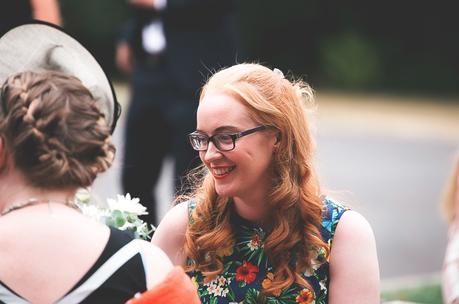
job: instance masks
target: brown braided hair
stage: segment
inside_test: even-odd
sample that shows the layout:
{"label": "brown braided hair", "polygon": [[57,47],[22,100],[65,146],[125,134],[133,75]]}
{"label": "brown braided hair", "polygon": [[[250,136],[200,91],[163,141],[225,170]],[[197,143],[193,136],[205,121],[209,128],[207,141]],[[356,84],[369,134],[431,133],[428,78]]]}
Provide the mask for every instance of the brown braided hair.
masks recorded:
{"label": "brown braided hair", "polygon": [[103,172],[109,168],[113,160],[115,149],[111,141],[110,130],[105,121],[104,116],[97,105],[97,101],[79,79],[60,72],[48,72],[38,73],[27,71],[9,77],[4,83],[1,88],[0,134],[5,140],[8,151],[14,161],[14,165],[23,173],[29,183],[33,186],[45,188],[84,187],[91,185],[98,173]]}

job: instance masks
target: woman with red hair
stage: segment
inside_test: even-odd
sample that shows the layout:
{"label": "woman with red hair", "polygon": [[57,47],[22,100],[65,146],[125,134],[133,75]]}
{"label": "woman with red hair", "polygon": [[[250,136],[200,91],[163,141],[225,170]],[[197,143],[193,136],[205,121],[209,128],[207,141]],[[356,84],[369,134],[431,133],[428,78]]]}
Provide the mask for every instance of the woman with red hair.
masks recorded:
{"label": "woman with red hair", "polygon": [[313,103],[312,89],[302,81],[290,81],[277,69],[272,70],[259,64],[239,64],[215,73],[203,88],[197,113],[197,129],[189,136],[192,147],[198,151],[203,164],[202,168],[189,176],[195,187],[189,194],[180,198],[182,202],[169,211],[159,226],[152,241],[164,250],[175,265],[183,265],[197,287],[202,303],[379,303],[379,274],[375,240],[370,226],[361,215],[344,207],[322,193],[314,168],[313,159],[315,145],[308,125],[306,103]]}

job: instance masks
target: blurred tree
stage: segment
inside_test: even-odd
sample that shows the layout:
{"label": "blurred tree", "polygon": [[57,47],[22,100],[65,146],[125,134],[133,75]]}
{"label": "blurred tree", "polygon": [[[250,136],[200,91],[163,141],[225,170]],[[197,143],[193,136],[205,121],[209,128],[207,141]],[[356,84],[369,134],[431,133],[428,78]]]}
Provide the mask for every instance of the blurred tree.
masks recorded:
{"label": "blurred tree", "polygon": [[378,50],[369,38],[365,38],[355,32],[343,32],[338,36],[323,41],[320,47],[320,53],[321,73],[325,79],[321,81],[329,86],[346,89],[373,88],[381,82],[382,78],[382,62]]}
{"label": "blurred tree", "polygon": [[[438,0],[435,4],[411,0],[401,1],[392,0],[378,1],[351,0],[347,1],[329,0],[291,0],[280,2],[276,0],[239,0],[239,24],[241,40],[249,58],[280,68],[285,72],[290,71],[303,76],[316,87],[326,86],[362,90],[378,89],[383,90],[459,95],[459,41],[455,32],[459,27],[459,18],[455,17],[454,1]],[[126,0],[60,0],[65,28],[89,48],[109,73],[115,73],[114,62],[114,45],[119,25],[132,14]]]}
{"label": "blurred tree", "polygon": [[115,40],[118,34],[119,27],[131,14],[130,8],[126,0],[99,0],[95,1],[91,0],[60,0],[64,29],[76,38],[87,47],[100,63],[106,72],[112,75],[117,73],[114,64],[114,50]]}

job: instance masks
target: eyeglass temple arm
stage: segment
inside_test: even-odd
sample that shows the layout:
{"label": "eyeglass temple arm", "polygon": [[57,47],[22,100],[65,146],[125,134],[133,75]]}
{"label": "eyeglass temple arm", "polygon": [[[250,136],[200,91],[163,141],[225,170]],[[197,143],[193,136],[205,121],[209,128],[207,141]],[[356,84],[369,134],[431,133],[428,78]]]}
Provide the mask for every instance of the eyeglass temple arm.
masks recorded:
{"label": "eyeglass temple arm", "polygon": [[241,132],[236,134],[237,138],[248,135],[255,132],[266,129],[270,126],[264,125],[260,125],[262,126],[255,127],[255,128],[244,131]]}

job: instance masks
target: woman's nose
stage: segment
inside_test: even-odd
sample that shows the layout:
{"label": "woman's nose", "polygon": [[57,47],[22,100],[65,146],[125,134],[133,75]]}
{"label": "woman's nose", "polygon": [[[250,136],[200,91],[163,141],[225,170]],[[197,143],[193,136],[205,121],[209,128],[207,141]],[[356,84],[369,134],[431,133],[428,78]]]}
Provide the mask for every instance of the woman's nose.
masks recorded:
{"label": "woman's nose", "polygon": [[209,143],[206,151],[204,151],[204,160],[207,162],[209,162],[222,157],[222,155],[220,151],[216,148],[215,144],[211,141]]}

